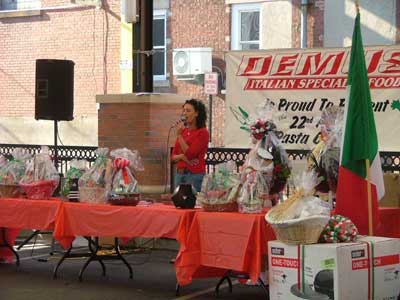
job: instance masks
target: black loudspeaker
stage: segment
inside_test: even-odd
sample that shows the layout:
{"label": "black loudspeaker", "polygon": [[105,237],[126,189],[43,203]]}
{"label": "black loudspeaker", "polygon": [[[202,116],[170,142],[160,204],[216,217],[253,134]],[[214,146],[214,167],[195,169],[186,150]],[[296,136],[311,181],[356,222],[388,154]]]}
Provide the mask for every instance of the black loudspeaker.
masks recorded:
{"label": "black loudspeaker", "polygon": [[35,119],[56,120],[63,120],[68,121],[73,120],[73,104],[74,82],[74,62],[69,60],[39,59],[36,62],[36,81],[35,104]]}

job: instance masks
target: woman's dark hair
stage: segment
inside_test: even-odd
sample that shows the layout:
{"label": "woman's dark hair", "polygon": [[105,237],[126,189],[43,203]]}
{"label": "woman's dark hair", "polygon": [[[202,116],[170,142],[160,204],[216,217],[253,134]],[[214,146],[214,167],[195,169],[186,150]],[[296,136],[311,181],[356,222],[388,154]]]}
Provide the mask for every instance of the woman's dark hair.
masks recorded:
{"label": "woman's dark hair", "polygon": [[184,105],[187,104],[191,105],[198,114],[197,118],[196,119],[196,127],[198,128],[202,128],[206,127],[207,114],[205,105],[204,104],[202,101],[194,99],[190,99],[185,101]]}

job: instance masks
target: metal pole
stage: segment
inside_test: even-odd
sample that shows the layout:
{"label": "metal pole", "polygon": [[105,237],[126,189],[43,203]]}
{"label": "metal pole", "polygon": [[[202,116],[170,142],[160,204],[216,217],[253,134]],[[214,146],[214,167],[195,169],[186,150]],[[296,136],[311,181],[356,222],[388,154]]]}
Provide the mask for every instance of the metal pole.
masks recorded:
{"label": "metal pole", "polygon": [[212,95],[209,95],[209,124],[208,123],[209,127],[209,146],[212,146]]}
{"label": "metal pole", "polygon": [[152,59],[153,57],[151,52],[153,48],[153,0],[140,0],[140,51],[144,51],[146,53],[140,53],[140,92],[153,92],[153,78]]}
{"label": "metal pole", "polygon": [[138,50],[140,49],[140,24],[139,22],[137,23],[132,24],[132,42],[133,40],[132,51],[132,91],[133,93],[140,92],[140,58],[138,54]]}
{"label": "metal pole", "polygon": [[58,125],[57,120],[54,120],[54,165],[57,171],[58,171],[58,146],[57,142],[58,132]]}
{"label": "metal pole", "polygon": [[309,3],[308,0],[301,0],[301,48],[307,48],[307,11]]}

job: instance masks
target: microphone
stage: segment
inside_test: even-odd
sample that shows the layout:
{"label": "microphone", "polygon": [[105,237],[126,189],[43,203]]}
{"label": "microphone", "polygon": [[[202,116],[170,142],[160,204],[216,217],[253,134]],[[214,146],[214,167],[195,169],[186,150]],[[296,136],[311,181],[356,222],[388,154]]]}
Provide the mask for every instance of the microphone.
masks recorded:
{"label": "microphone", "polygon": [[171,127],[175,127],[176,126],[181,122],[182,122],[186,123],[186,119],[187,120],[185,116],[183,115],[181,115],[179,119],[173,123]]}

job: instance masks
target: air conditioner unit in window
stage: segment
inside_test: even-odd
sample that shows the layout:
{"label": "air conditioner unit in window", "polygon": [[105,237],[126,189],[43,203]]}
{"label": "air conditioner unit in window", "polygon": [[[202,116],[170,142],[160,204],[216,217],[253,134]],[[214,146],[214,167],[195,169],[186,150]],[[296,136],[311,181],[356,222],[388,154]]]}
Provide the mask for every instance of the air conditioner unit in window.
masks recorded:
{"label": "air conditioner unit in window", "polygon": [[182,48],[178,49],[173,49],[173,75],[175,75],[178,80],[194,80],[197,74],[198,75],[213,71],[212,70],[212,48]]}

